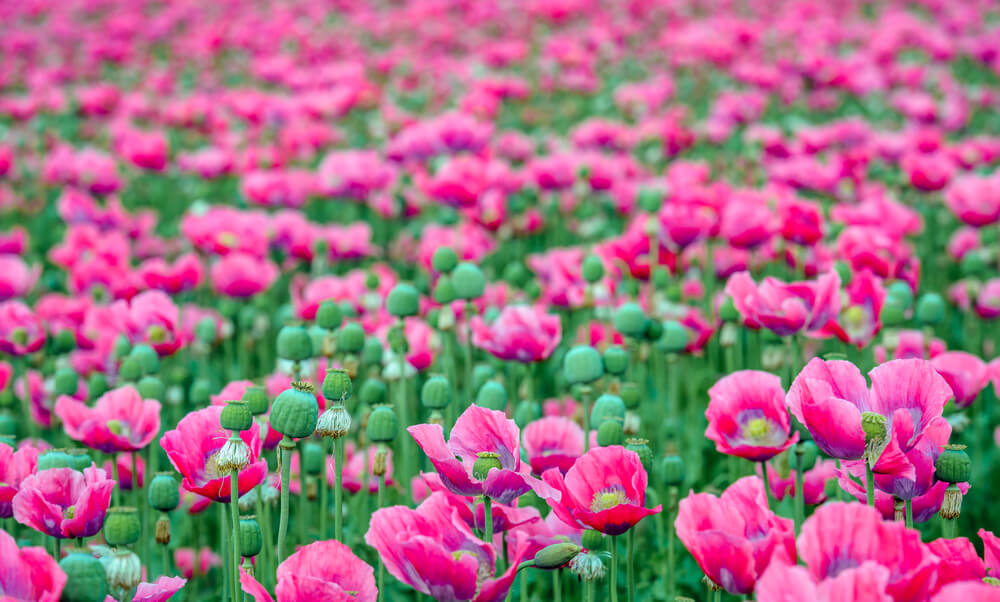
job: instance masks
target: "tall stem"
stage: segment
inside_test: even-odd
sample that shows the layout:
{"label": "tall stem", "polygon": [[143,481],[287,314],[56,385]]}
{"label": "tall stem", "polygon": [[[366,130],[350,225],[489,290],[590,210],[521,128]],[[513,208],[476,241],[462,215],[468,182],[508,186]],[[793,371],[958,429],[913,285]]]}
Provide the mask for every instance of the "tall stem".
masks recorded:
{"label": "tall stem", "polygon": [[867,505],[871,507],[875,507],[875,497],[873,473],[870,460],[865,459],[866,479],[865,485],[866,487]]}
{"label": "tall stem", "polygon": [[562,602],[562,591],[561,574],[559,569],[552,571],[553,594],[554,602]]}
{"label": "tall stem", "polygon": [[219,531],[222,550],[222,565],[227,568],[221,571],[223,576],[222,591],[223,600],[231,600],[232,584],[231,586],[232,577],[230,556],[232,552],[229,540],[231,536],[231,530],[227,528],[228,521],[225,506],[219,502],[218,507]]}
{"label": "tall stem", "polygon": [[320,489],[319,496],[320,517],[319,526],[319,540],[326,540],[327,534],[329,508],[329,486],[327,476],[327,457],[330,452],[330,443],[327,437],[322,438],[323,454],[323,460],[318,485]]}
{"label": "tall stem", "polygon": [[584,438],[584,451],[589,451],[590,437],[590,398],[591,390],[589,385],[585,385],[580,388],[580,392],[583,416]]}
{"label": "tall stem", "polygon": [[258,571],[258,574],[262,576],[262,583],[269,582],[275,571],[273,562],[274,550],[274,542],[272,534],[272,524],[269,506],[265,506],[262,497],[262,485],[256,486],[255,504],[256,512],[262,529],[263,545],[261,555],[261,561],[263,565],[263,571]]}
{"label": "tall stem", "polygon": [[121,506],[121,487],[119,477],[119,473],[116,454],[111,454],[111,462],[113,475],[114,485],[112,492],[113,492],[113,506]]}
{"label": "tall stem", "polygon": [[466,332],[465,361],[465,381],[464,385],[465,393],[465,406],[468,407],[474,402],[475,396],[473,377],[473,350],[471,325],[466,325]]}
{"label": "tall stem", "polygon": [[492,506],[492,501],[490,497],[483,495],[484,505],[484,539],[488,545],[493,545],[493,529]]}
{"label": "tall stem", "polygon": [[774,498],[769,482],[767,461],[761,461],[763,479],[763,483],[769,508],[772,512],[776,510],[777,504],[776,500]]}
{"label": "tall stem", "polygon": [[239,583],[239,568],[241,555],[240,553],[239,520],[238,497],[239,497],[238,474],[238,470],[231,470],[230,475],[230,487],[231,491],[230,498],[232,530],[232,592],[233,600],[239,602],[242,598]]}
{"label": "tall stem", "polygon": [[635,529],[633,526],[627,533],[627,566],[628,602],[635,602],[635,588],[636,588],[634,568]]}
{"label": "tall stem", "polygon": [[794,452],[795,462],[795,493],[793,501],[794,503],[794,531],[797,536],[804,521],[805,506],[804,495],[804,490],[803,457],[804,453],[803,444],[800,442],[796,444]]}
{"label": "tall stem", "polygon": [[905,507],[905,525],[909,528],[913,528],[913,517],[912,500],[908,499],[904,501]]}
{"label": "tall stem", "polygon": [[[385,589],[384,585],[385,579],[385,567],[380,554],[378,557],[378,571],[377,576],[378,598],[379,602],[385,600]],[[384,503],[385,475],[384,473],[378,476],[377,508],[382,508]]]}
{"label": "tall stem", "polygon": [[[335,474],[334,499],[335,510],[334,521],[335,532],[334,536],[337,541],[343,541],[342,527],[343,517],[342,504],[343,506],[343,475],[344,453],[344,438],[334,439]],[[367,489],[368,476],[364,475],[365,488]]]}
{"label": "tall stem", "polygon": [[608,539],[611,550],[610,569],[610,598],[611,602],[618,602],[617,585],[618,548],[617,536],[613,536]]}
{"label": "tall stem", "polygon": [[285,435],[279,444],[279,452],[281,456],[281,482],[279,527],[277,545],[277,564],[283,562],[286,556],[285,543],[288,527],[289,499],[289,493],[291,458],[292,449],[294,449],[294,443],[291,438]]}
{"label": "tall stem", "polygon": [[669,494],[669,505],[668,510],[670,519],[669,524],[667,547],[668,581],[668,600],[672,599],[676,592],[675,571],[675,529],[674,525],[676,512],[678,489],[676,486],[671,486]]}

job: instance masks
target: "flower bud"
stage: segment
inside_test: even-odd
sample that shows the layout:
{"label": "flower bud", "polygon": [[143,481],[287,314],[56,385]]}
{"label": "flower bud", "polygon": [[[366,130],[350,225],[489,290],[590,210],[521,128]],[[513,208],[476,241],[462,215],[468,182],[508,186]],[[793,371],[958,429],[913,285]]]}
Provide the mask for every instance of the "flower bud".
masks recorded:
{"label": "flower bud", "polygon": [[101,561],[85,550],[70,550],[68,554],[59,561],[59,566],[66,575],[66,580],[60,600],[64,602],[104,602],[107,595],[107,574]]}
{"label": "flower bud", "polygon": [[145,376],[137,383],[136,388],[142,398],[163,401],[165,397],[165,387],[162,380],[155,376]]}
{"label": "flower bud", "polygon": [[640,209],[648,213],[656,213],[662,204],[664,197],[664,192],[656,188],[645,187],[640,189],[638,193],[637,203]]}
{"label": "flower bud", "polygon": [[516,425],[522,429],[535,420],[541,418],[542,413],[540,404],[533,400],[524,399],[520,401],[515,408],[513,417]]}
{"label": "flower bud", "polygon": [[917,322],[922,325],[935,325],[940,323],[944,318],[945,305],[941,296],[937,293],[929,292],[921,296],[917,303],[915,314]]}
{"label": "flower bud", "polygon": [[306,438],[314,432],[318,418],[318,404],[310,383],[297,383],[292,383],[292,388],[286,390],[279,394],[272,405],[270,416],[270,425],[283,435],[294,438]]}
{"label": "flower bud", "polygon": [[504,411],[507,405],[507,393],[505,388],[499,381],[488,381],[482,385],[479,390],[475,402],[476,405],[498,411]]}
{"label": "flower bud", "polygon": [[485,480],[492,469],[502,469],[502,465],[499,459],[499,454],[492,452],[479,452],[473,466],[472,474],[474,478],[481,481]]}
{"label": "flower bud", "polygon": [[603,546],[603,534],[597,530],[591,529],[586,529],[582,532],[581,539],[581,543],[584,548],[590,550],[598,549]]}
{"label": "flower bud", "polygon": [[154,374],[160,371],[160,361],[157,353],[151,346],[144,344],[137,344],[131,350],[128,355],[129,358],[134,358],[139,362],[143,374]]}
{"label": "flower bud", "polygon": [[190,391],[190,398],[193,404],[197,406],[202,406],[207,405],[210,401],[210,397],[212,393],[212,384],[206,379],[198,379],[192,383]]}
{"label": "flower bud", "polygon": [[359,353],[365,347],[365,334],[361,325],[356,322],[350,322],[342,325],[337,331],[336,342],[337,350],[346,353]]}
{"label": "flower bud", "polygon": [[603,377],[604,365],[601,356],[594,348],[588,345],[575,346],[567,352],[564,358],[564,375],[568,384],[585,384],[593,382]]}
{"label": "flower bud", "polygon": [[103,528],[105,541],[111,546],[131,545],[137,542],[141,534],[141,526],[136,509],[131,507],[113,507],[108,510]]}
{"label": "flower bud", "polygon": [[53,380],[53,393],[56,395],[64,395],[71,396],[76,393],[78,386],[78,376],[75,370],[70,367],[64,367],[56,370]]}
{"label": "flower bud", "polygon": [[447,274],[442,274],[435,284],[433,291],[433,297],[436,302],[443,305],[451,304],[456,298],[455,288],[451,277]]}
{"label": "flower bud", "polygon": [[166,514],[164,513],[156,520],[154,536],[156,543],[165,546],[169,544],[171,538],[170,521]]}
{"label": "flower bud", "polygon": [[896,280],[889,285],[887,291],[888,297],[897,300],[904,311],[910,308],[914,301],[913,289],[906,281]]}
{"label": "flower bud", "polygon": [[486,281],[485,277],[479,267],[474,264],[467,262],[463,262],[456,266],[451,275],[457,299],[470,300],[480,297],[484,293]]}
{"label": "flower bud", "polygon": [[447,407],[451,400],[451,388],[450,384],[446,378],[442,376],[432,376],[426,380],[421,389],[421,403],[426,407],[430,409],[439,410]]}
{"label": "flower bud", "polygon": [[376,379],[369,378],[365,380],[359,392],[359,398],[362,403],[369,406],[376,406],[383,403],[386,395],[386,386],[383,382]]}
{"label": "flower bud", "polygon": [[646,325],[648,319],[641,307],[637,303],[629,302],[618,307],[614,312],[612,317],[614,328],[624,336],[632,338],[638,338],[643,335]]}
{"label": "flower bud", "polygon": [[390,315],[399,318],[403,318],[416,315],[419,311],[419,292],[412,285],[404,283],[398,283],[390,291],[386,300],[386,307]]}
{"label": "flower bud", "polygon": [[99,372],[93,372],[88,378],[87,383],[88,395],[91,400],[97,399],[109,390],[107,379],[103,373]]}
{"label": "flower bud", "polygon": [[151,506],[157,510],[164,512],[172,511],[180,504],[179,492],[177,480],[172,473],[162,472],[156,475],[151,481],[149,486],[148,499]]}
{"label": "flower bud", "polygon": [[719,309],[719,317],[725,322],[736,322],[740,319],[740,315],[731,296],[727,295],[724,299]]}
{"label": "flower bud", "polygon": [[663,483],[669,487],[678,487],[683,484],[685,477],[685,464],[683,458],[677,455],[670,455],[663,458],[660,463],[661,473]]}
{"label": "flower bud", "polygon": [[312,341],[306,329],[300,325],[283,326],[279,331],[277,337],[276,345],[278,357],[291,361],[303,361],[309,359],[313,355]]}
{"label": "flower bud", "polygon": [[388,459],[388,449],[386,445],[381,442],[377,447],[376,456],[375,454],[372,470],[373,475],[380,477],[386,474]]}
{"label": "flower bud", "polygon": [[885,301],[880,313],[880,319],[883,324],[888,327],[893,327],[901,325],[905,322],[905,309],[900,300],[894,297],[888,296]]}
{"label": "flower bud", "polygon": [[262,531],[258,522],[254,516],[242,517],[239,522],[239,547],[241,556],[247,558],[256,556],[261,552],[263,545]]}
{"label": "flower bud", "polygon": [[604,264],[600,257],[595,254],[588,254],[583,260],[581,268],[581,274],[584,280],[590,284],[595,284],[603,278],[604,274]]}
{"label": "flower bud", "polygon": [[139,360],[133,357],[125,357],[122,361],[119,367],[119,371],[118,375],[121,380],[125,382],[136,382],[142,377],[142,368]]}
{"label": "flower bud", "polygon": [[60,354],[64,354],[69,352],[76,348],[76,335],[71,329],[59,329],[53,338],[53,345],[55,353]]}
{"label": "flower bud", "polygon": [[636,410],[639,406],[641,399],[641,394],[639,386],[633,382],[627,382],[622,385],[621,389],[620,396],[627,410]]}
{"label": "flower bud", "polygon": [[935,472],[937,479],[951,484],[967,482],[971,476],[971,461],[964,445],[945,445],[943,450],[935,462]]}
{"label": "flower bud", "polygon": [[676,321],[672,320],[668,320],[663,323],[664,331],[657,343],[659,349],[668,353],[680,353],[686,349],[688,342],[688,331],[683,325]]}
{"label": "flower bud", "polygon": [[256,416],[264,414],[268,412],[270,404],[265,388],[257,385],[245,388],[242,399],[247,405],[252,415]]}
{"label": "flower bud", "polygon": [[795,448],[795,454],[801,457],[799,461],[801,468],[803,472],[810,470],[814,467],[818,459],[819,451],[817,446],[812,440],[805,440],[798,443]]}
{"label": "flower bud", "polygon": [[602,447],[617,445],[621,445],[624,441],[623,424],[612,420],[602,422],[597,430],[597,444]]}
{"label": "flower bud", "polygon": [[447,246],[437,247],[432,256],[432,268],[437,272],[444,274],[448,273],[455,269],[458,263],[458,257],[455,250]]}
{"label": "flower bud", "polygon": [[333,300],[325,300],[319,306],[316,312],[315,321],[318,326],[326,330],[333,330],[337,328],[341,325],[343,318],[340,308]]}
{"label": "flower bud", "polygon": [[122,359],[126,357],[131,349],[131,344],[128,338],[125,334],[119,334],[113,342],[112,353],[114,358]]}
{"label": "flower bud", "polygon": [[557,569],[562,567],[571,561],[582,551],[582,547],[570,542],[558,543],[547,546],[536,553],[534,560],[534,567],[541,569]]}
{"label": "flower bud", "polygon": [[851,282],[853,275],[852,268],[848,262],[841,260],[834,261],[834,268],[840,277],[842,285],[846,287]]}
{"label": "flower bud", "polygon": [[374,408],[368,418],[366,432],[368,438],[372,441],[378,443],[382,443],[391,442],[397,434],[397,418],[392,408],[386,405],[382,405]]}
{"label": "flower bud", "polygon": [[301,463],[301,467],[305,474],[312,476],[319,475],[322,470],[323,463],[325,459],[325,453],[322,446],[314,441],[307,441],[302,444]]}
{"label": "flower bud", "polygon": [[244,431],[250,429],[253,423],[253,416],[247,403],[242,400],[231,400],[224,406],[220,415],[220,423],[223,429],[234,431]]}
{"label": "flower bud", "polygon": [[616,376],[622,376],[628,368],[629,358],[627,351],[619,345],[614,345],[609,347],[603,352],[604,371],[609,374]]}

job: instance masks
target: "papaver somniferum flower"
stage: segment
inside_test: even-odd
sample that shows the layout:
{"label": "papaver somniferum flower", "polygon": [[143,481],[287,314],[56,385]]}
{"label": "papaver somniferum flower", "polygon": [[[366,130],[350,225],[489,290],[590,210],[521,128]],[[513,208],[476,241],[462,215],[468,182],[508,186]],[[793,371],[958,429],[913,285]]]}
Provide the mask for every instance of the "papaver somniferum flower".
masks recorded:
{"label": "papaver somniferum flower", "polygon": [[[869,371],[872,384],[870,392],[863,376],[855,365],[847,361],[813,358],[792,382],[787,399],[789,410],[809,431],[818,447],[829,456],[844,460],[859,460],[865,454],[865,436],[862,426],[862,413],[869,412],[885,416],[890,441],[895,422],[902,421],[913,432],[913,438],[906,443],[912,446],[932,421],[940,420],[945,403],[951,396],[951,389],[929,362],[919,359],[892,360]],[[886,462],[899,460],[904,451],[891,444],[881,455]]]}
{"label": "papaver somniferum flower", "polygon": [[514,579],[521,556],[516,554],[504,574],[495,575],[497,548],[478,539],[458,515],[458,511],[446,500],[444,492],[435,492],[415,509],[402,506],[394,506],[377,510],[372,516],[365,538],[366,543],[376,549],[390,574],[420,592],[442,602],[453,602],[471,600],[478,602],[497,602],[504,600]]}
{"label": "papaver somniferum flower", "polygon": [[108,478],[104,470],[91,465],[82,472],[69,468],[54,468],[41,471],[24,479],[12,502],[14,518],[20,523],[56,538],[82,538],[94,536],[101,530],[110,501],[114,481]]}
{"label": "papaver somniferum flower", "polygon": [[662,507],[645,508],[645,496],[648,477],[637,454],[620,446],[594,447],[577,460],[564,477],[558,469],[549,469],[542,475],[545,481],[561,493],[561,500],[549,500],[554,510],[565,523],[593,529],[612,536],[623,534],[645,517],[659,513]]}
{"label": "papaver somniferum flower", "polygon": [[473,343],[501,360],[512,360],[524,363],[538,362],[547,359],[555,349],[561,338],[561,321],[558,316],[546,313],[544,308],[517,305],[505,307],[494,321],[487,323],[477,316],[469,323],[472,330]]}
{"label": "papaver somniferum flower", "polygon": [[840,313],[840,277],[834,270],[811,281],[786,283],[771,277],[765,278],[758,286],[747,272],[739,272],[730,277],[725,289],[743,318],[747,326],[753,328],[766,328],[781,336],[785,336],[803,332],[809,333],[820,329]]}
{"label": "papaver somniferum flower", "polygon": [[[540,497],[547,498],[559,495],[552,488],[530,474],[530,467],[522,466],[520,454],[520,432],[513,420],[508,419],[504,413],[473,405],[466,409],[456,421],[446,444],[441,424],[421,424],[408,427],[408,431],[428,457],[441,477],[443,484],[454,493],[469,496],[485,495],[503,504],[508,504],[529,490],[534,490]],[[499,461],[499,467],[490,468],[484,480],[478,478],[472,473],[476,459],[490,457]]]}
{"label": "papaver somniferum flower", "polygon": [[3,568],[0,573],[0,599],[7,601],[59,602],[67,577],[56,561],[46,553],[43,547],[27,547],[19,549],[15,539],[4,530],[0,530],[0,556]]}
{"label": "papaver somniferum flower", "polygon": [[180,325],[180,311],[168,295],[158,290],[150,290],[137,295],[129,301],[117,301],[112,306],[112,311],[122,330],[126,332],[132,342],[149,344],[160,356],[168,356],[175,352],[182,344]]}
{"label": "papaver somniferum flower", "polygon": [[753,370],[743,370],[727,375],[714,384],[709,391],[710,401],[705,413],[709,423],[704,435],[715,442],[717,451],[753,461],[764,462],[784,451],[798,441],[798,432],[789,437],[790,423],[785,404],[785,393],[781,386],[779,377],[769,373]]}
{"label": "papaver somniferum flower", "polygon": [[0,303],[0,352],[16,356],[33,353],[41,348],[45,341],[46,335],[43,322],[29,307],[19,301],[8,301]]}
{"label": "papaver somniferum flower", "polygon": [[25,446],[16,451],[7,445],[0,444],[0,518],[9,518],[13,516],[12,501],[24,479],[35,472],[37,467],[38,452],[36,448],[30,445]]}
{"label": "papaver somniferum flower", "polygon": [[989,379],[987,364],[980,358],[972,354],[959,351],[949,351],[938,354],[929,360],[935,369],[944,379],[951,388],[957,407],[965,407],[971,405],[981,391],[986,385]]}
{"label": "papaver somniferum flower", "polygon": [[[940,560],[921,539],[918,531],[906,528],[902,522],[882,520],[877,511],[862,504],[837,502],[821,506],[804,523],[797,541],[797,551],[805,566],[795,566],[790,557],[776,557],[759,581],[756,593],[759,602],[794,600],[816,600],[821,602],[847,600],[914,602],[925,600],[932,589]],[[866,597],[855,597],[862,591]]]}
{"label": "papaver somniferum flower", "polygon": [[65,431],[70,438],[87,446],[105,453],[137,451],[146,447],[159,433],[161,404],[154,400],[144,400],[134,386],[126,386],[104,393],[92,408],[81,401],[67,396],[61,396],[56,403],[55,412],[63,423]]}
{"label": "papaver somniferum flower", "polygon": [[[275,593],[277,602],[297,602],[305,600],[322,601],[342,601],[373,602],[378,598],[373,568],[353,554],[349,547],[335,540],[315,542],[300,548],[277,567],[277,584]],[[275,602],[262,584],[241,569],[240,580],[243,590],[257,602]]]}
{"label": "papaver somniferum flower", "polygon": [[278,268],[269,259],[256,257],[246,253],[235,252],[227,254],[218,260],[211,268],[211,279],[215,290],[224,295],[237,298],[247,298],[266,290],[271,286],[278,276]]}
{"label": "papaver somniferum flower", "polygon": [[730,593],[740,595],[750,594],[774,555],[782,554],[794,560],[795,550],[793,521],[775,515],[768,507],[762,479],[750,475],[735,482],[719,497],[706,493],[689,495],[679,503],[675,525],[678,537],[691,553],[707,577]]}
{"label": "papaver somniferum flower", "polygon": [[582,428],[571,419],[560,416],[550,416],[529,422],[522,433],[524,450],[533,471],[539,475],[551,468],[557,468],[564,474],[571,468],[576,459],[584,453],[584,437]]}
{"label": "papaver somniferum flower", "polygon": [[[223,406],[211,406],[190,413],[181,420],[175,429],[166,432],[161,439],[161,444],[174,468],[183,476],[182,485],[185,489],[218,502],[229,502],[231,496],[229,473],[221,470],[218,465],[218,456],[229,437],[229,433],[220,426],[220,418]],[[239,496],[244,495],[263,481],[267,474],[267,462],[260,456],[262,448],[259,425],[255,422],[249,429],[240,432],[240,436],[249,449],[250,455],[249,464],[238,474]]]}

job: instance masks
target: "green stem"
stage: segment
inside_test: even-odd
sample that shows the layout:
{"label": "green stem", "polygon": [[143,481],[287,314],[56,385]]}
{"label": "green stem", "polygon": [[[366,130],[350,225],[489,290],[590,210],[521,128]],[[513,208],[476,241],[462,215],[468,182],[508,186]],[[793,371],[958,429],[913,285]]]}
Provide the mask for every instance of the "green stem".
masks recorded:
{"label": "green stem", "polygon": [[799,532],[804,521],[805,506],[804,495],[804,490],[803,457],[804,453],[803,444],[800,442],[796,444],[794,452],[795,462],[795,493],[793,501],[794,503],[794,531],[797,536]]}
{"label": "green stem", "polygon": [[913,521],[912,500],[904,500],[905,508],[905,525],[909,528],[913,528]]}
{"label": "green stem", "polygon": [[618,602],[617,583],[618,557],[618,548],[617,535],[609,538],[609,545],[611,549],[610,570],[610,598],[611,602]]}
{"label": "green stem", "polygon": [[473,350],[471,326],[466,326],[466,333],[465,360],[465,381],[464,385],[465,391],[465,407],[471,406],[474,401],[475,397],[473,378]]}
{"label": "green stem", "polygon": [[635,588],[636,588],[634,568],[635,527],[634,527],[627,532],[627,566],[628,602],[635,602]]}
{"label": "green stem", "polygon": [[[334,439],[335,469],[334,502],[335,508],[334,522],[335,530],[334,538],[338,541],[343,541],[342,525],[343,521],[343,513],[342,509],[343,501],[343,475],[344,453],[344,438]],[[364,475],[363,482],[366,489],[368,485],[368,476]]]}
{"label": "green stem", "polygon": [[286,559],[285,546],[287,536],[288,524],[289,502],[289,493],[291,453],[294,448],[294,443],[286,434],[279,445],[280,447],[279,452],[281,456],[281,482],[279,527],[277,545],[277,559],[278,565]]}
{"label": "green stem", "polygon": [[[378,598],[379,602],[382,602],[385,598],[385,567],[380,554],[378,557],[378,572],[377,576]],[[377,509],[383,508],[384,501],[385,475],[383,472],[378,478]]]}
{"label": "green stem", "polygon": [[319,526],[319,540],[325,540],[327,532],[329,508],[329,486],[327,476],[327,457],[329,453],[329,439],[324,437],[321,443],[323,447],[323,459],[319,481],[319,513],[320,517]]}
{"label": "green stem", "polygon": [[942,517],[942,537],[946,539],[954,539],[957,535],[957,519],[951,519]]}
{"label": "green stem", "polygon": [[777,503],[774,497],[769,483],[768,474],[768,468],[767,461],[761,461],[764,488],[769,509],[773,512],[777,509]]}
{"label": "green stem", "polygon": [[113,506],[121,506],[121,487],[119,477],[119,473],[116,454],[111,454],[111,462],[113,475],[114,485],[112,492],[113,494]]}
{"label": "green stem", "polygon": [[242,600],[242,595],[239,583],[239,568],[241,555],[240,553],[239,520],[238,497],[239,499],[238,476],[238,470],[231,470],[230,475],[230,485],[231,493],[230,497],[232,536],[232,592],[233,600],[238,602]]}
{"label": "green stem", "polygon": [[484,539],[488,545],[493,545],[493,529],[492,506],[492,501],[490,497],[483,495],[484,505]]}
{"label": "green stem", "polygon": [[[300,464],[300,469],[299,478],[300,482],[299,505],[299,510],[300,514],[297,518],[298,528],[298,535],[299,545],[306,545],[308,541],[309,509],[307,490],[307,477],[304,471],[304,465]],[[303,456],[300,450],[300,458]]]}
{"label": "green stem", "polygon": [[668,508],[669,518],[669,527],[667,544],[668,586],[668,600],[673,599],[676,591],[675,556],[676,556],[675,543],[675,529],[674,525],[676,513],[678,490],[677,486],[671,486],[669,494],[669,504]]}
{"label": "green stem", "polygon": [[561,574],[559,569],[552,571],[552,575],[553,593],[554,602],[562,602],[562,593]]}
{"label": "green stem", "polygon": [[590,434],[590,398],[591,390],[589,385],[585,385],[580,388],[580,391],[583,417],[584,437],[584,448],[585,452],[589,450]]}
{"label": "green stem", "polygon": [[161,546],[162,552],[162,575],[169,575],[171,566],[170,565],[170,561],[169,546],[165,544]]}
{"label": "green stem", "polygon": [[[399,378],[396,384],[396,396],[397,413],[399,417],[399,422],[405,427],[410,424],[408,397],[408,384],[406,376],[406,353],[401,351],[398,355]],[[412,461],[416,456],[410,452],[408,441],[413,440],[409,437],[402,437],[398,439],[399,444],[397,452],[401,455],[401,470],[405,483],[409,483],[414,473],[412,466]],[[400,319],[399,328],[404,332],[404,322]]]}
{"label": "green stem", "polygon": [[722,602],[722,589],[715,589],[713,593],[713,598],[714,602]]}
{"label": "green stem", "polygon": [[587,580],[585,587],[585,599],[589,602],[594,602],[595,596],[595,589],[596,589],[594,580]]}
{"label": "green stem", "polygon": [[865,459],[866,479],[865,485],[866,487],[867,505],[871,507],[875,507],[875,497],[873,473],[870,460]]}
{"label": "green stem", "polygon": [[223,600],[231,600],[231,583],[232,577],[230,556],[232,552],[229,540],[231,536],[231,530],[226,528],[228,520],[224,503],[218,503],[219,532],[222,549],[222,566],[226,567],[222,572],[223,579],[222,588],[222,594]]}
{"label": "green stem", "polygon": [[258,572],[262,578],[262,583],[266,581],[270,581],[270,576],[274,574],[275,568],[273,564],[274,544],[272,533],[272,525],[270,515],[269,508],[264,505],[262,497],[262,486],[257,484],[255,498],[255,507],[258,519],[262,529],[263,547],[262,545],[261,560],[263,570]]}

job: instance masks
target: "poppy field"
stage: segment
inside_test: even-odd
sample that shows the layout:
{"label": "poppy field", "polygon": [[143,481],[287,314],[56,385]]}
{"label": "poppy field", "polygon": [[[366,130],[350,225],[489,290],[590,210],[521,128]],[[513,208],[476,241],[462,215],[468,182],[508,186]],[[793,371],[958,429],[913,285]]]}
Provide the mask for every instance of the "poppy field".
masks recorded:
{"label": "poppy field", "polygon": [[0,3],[0,602],[240,602],[565,601],[1000,602],[1000,519],[992,500],[1000,464],[1000,5],[992,0],[25,0]]}

